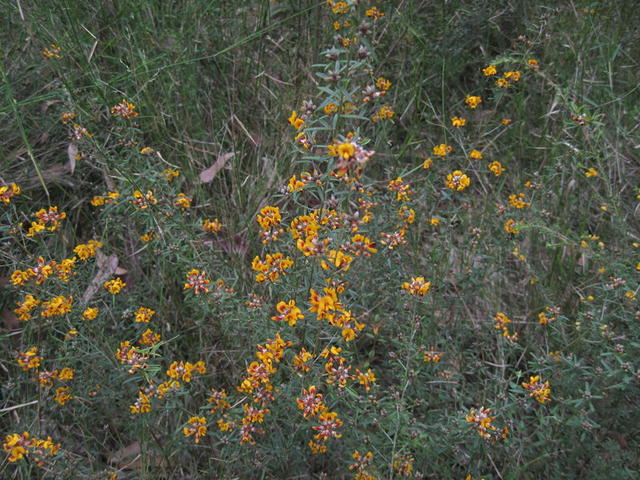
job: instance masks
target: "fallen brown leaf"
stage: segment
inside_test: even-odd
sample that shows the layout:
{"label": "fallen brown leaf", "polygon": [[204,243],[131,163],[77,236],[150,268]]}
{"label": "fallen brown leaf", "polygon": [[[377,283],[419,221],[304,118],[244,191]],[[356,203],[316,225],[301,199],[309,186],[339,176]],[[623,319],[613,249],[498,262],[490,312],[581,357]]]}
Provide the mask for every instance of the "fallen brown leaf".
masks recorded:
{"label": "fallen brown leaf", "polygon": [[98,271],[85,291],[81,299],[81,304],[85,304],[89,302],[102,287],[103,283],[111,278],[117,271],[119,262],[118,257],[114,254],[107,256],[98,249],[96,252],[96,264],[98,267]]}
{"label": "fallen brown leaf", "polygon": [[68,161],[67,166],[70,173],[73,174],[75,170],[76,164],[76,156],[78,153],[78,147],[74,142],[70,142],[67,148]]}
{"label": "fallen brown leaf", "polygon": [[[108,463],[119,470],[129,469],[130,470],[134,470],[142,468],[143,464],[142,459],[142,453],[141,446],[139,441],[134,441],[133,443],[115,452],[108,457]],[[161,456],[153,453],[150,455],[147,453],[146,463],[159,467],[166,465],[165,459]]]}
{"label": "fallen brown leaf", "polygon": [[199,176],[201,183],[208,183],[212,181],[218,173],[225,165],[228,160],[235,156],[235,152],[229,152],[223,154],[219,156],[214,164],[208,168],[202,171]]}
{"label": "fallen brown leaf", "polygon": [[0,314],[0,318],[1,317],[6,328],[10,330],[14,330],[19,328],[19,321],[16,315],[9,309],[5,307]]}
{"label": "fallen brown leaf", "polygon": [[108,463],[112,465],[118,465],[119,468],[122,468],[120,464],[126,459],[133,456],[141,454],[141,447],[140,442],[136,440],[129,445],[115,452],[108,457]]}

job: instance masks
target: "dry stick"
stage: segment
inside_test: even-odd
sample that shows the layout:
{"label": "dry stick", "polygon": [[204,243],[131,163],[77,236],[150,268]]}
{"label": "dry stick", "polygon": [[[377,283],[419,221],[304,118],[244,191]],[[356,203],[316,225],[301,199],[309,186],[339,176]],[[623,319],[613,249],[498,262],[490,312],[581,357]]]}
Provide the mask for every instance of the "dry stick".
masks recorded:
{"label": "dry stick", "polygon": [[13,406],[0,409],[0,413],[3,413],[11,411],[27,406],[33,405],[38,403],[39,401],[38,400],[34,400],[34,401],[24,403]]}

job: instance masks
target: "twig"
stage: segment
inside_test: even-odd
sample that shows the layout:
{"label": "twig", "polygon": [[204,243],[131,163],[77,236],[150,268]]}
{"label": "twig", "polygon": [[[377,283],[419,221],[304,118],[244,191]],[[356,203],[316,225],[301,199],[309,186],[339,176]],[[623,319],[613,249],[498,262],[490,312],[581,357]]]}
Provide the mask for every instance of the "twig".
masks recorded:
{"label": "twig", "polygon": [[0,413],[3,413],[11,411],[27,406],[33,405],[38,403],[39,401],[38,400],[34,400],[34,401],[24,403],[16,405],[11,407],[7,407],[2,409],[0,409]]}

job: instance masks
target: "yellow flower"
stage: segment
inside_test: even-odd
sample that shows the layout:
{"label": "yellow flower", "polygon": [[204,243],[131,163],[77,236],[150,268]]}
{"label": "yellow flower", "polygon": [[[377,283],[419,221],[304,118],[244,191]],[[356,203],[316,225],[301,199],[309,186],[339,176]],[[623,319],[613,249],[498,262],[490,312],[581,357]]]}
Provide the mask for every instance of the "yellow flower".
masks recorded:
{"label": "yellow flower", "polygon": [[139,236],[139,239],[144,242],[146,243],[150,242],[156,238],[156,236],[155,232],[148,232],[144,234]]}
{"label": "yellow flower", "polygon": [[425,169],[429,169],[432,166],[433,162],[433,160],[429,157],[423,161],[422,167]]}
{"label": "yellow flower", "polygon": [[483,157],[482,153],[478,150],[477,149],[473,149],[468,155],[470,159],[479,160],[481,160]]}
{"label": "yellow flower", "polygon": [[12,463],[16,462],[22,459],[27,453],[25,446],[30,446],[30,442],[29,440],[30,436],[28,432],[24,432],[21,436],[17,433],[6,436],[3,446],[4,451],[10,454],[7,460]]}
{"label": "yellow flower", "polygon": [[374,373],[371,369],[368,369],[367,372],[362,372],[358,369],[356,369],[356,378],[360,384],[364,386],[365,391],[369,391],[371,389],[371,385],[377,381],[376,377]]}
{"label": "yellow flower", "polygon": [[212,388],[210,391],[210,395],[206,401],[212,406],[208,413],[215,414],[218,410],[223,411],[227,409],[231,408],[231,406],[227,400],[227,394],[224,389],[218,390]]}
{"label": "yellow flower", "polygon": [[526,390],[529,390],[529,395],[534,398],[540,403],[546,403],[551,401],[551,391],[548,381],[541,382],[541,376],[531,376],[529,382],[523,382],[522,385]]}
{"label": "yellow flower", "polygon": [[350,8],[349,4],[343,1],[335,2],[331,1],[326,3],[332,8],[332,13],[337,14],[346,14],[350,12]]}
{"label": "yellow flower", "polygon": [[595,169],[591,167],[586,171],[584,175],[588,178],[598,176],[599,172]]}
{"label": "yellow flower", "polygon": [[71,121],[77,117],[77,114],[72,112],[63,112],[60,118],[60,121],[65,125],[67,125]]}
{"label": "yellow flower", "polygon": [[104,196],[94,196],[90,202],[91,205],[95,207],[104,205],[109,204],[115,203],[115,200],[120,196],[119,192],[113,191],[115,192],[109,192]]}
{"label": "yellow flower", "polygon": [[492,76],[497,74],[497,70],[495,66],[493,64],[482,69],[484,75],[487,76]]}
{"label": "yellow flower", "polygon": [[256,219],[256,220],[264,232],[270,229],[279,225],[281,221],[281,216],[279,207],[275,206],[266,206],[261,209]]}
{"label": "yellow flower", "polygon": [[525,202],[524,199],[525,196],[524,193],[514,194],[509,195],[509,205],[518,209],[532,206],[530,202]]}
{"label": "yellow flower", "polygon": [[350,267],[351,262],[353,261],[353,257],[342,252],[342,251],[332,249],[327,252],[327,260],[321,260],[321,267],[325,270],[329,270],[330,268],[329,264],[333,265],[336,269],[344,271],[348,271]]}
{"label": "yellow flower", "polygon": [[402,177],[397,177],[396,179],[389,182],[388,186],[388,190],[396,192],[396,199],[401,202],[410,200],[410,194],[414,193],[410,190],[410,185],[405,183],[404,182]]}
{"label": "yellow flower", "polygon": [[293,110],[288,120],[288,121],[296,130],[300,130],[304,125],[304,119],[300,117],[298,117],[297,111]]}
{"label": "yellow flower", "polygon": [[371,17],[375,20],[376,20],[384,16],[384,15],[385,14],[378,10],[378,8],[374,6],[365,11],[365,15],[369,17]]}
{"label": "yellow flower", "polygon": [[213,220],[213,221],[209,219],[205,219],[203,222],[202,227],[205,232],[210,233],[217,233],[221,231],[222,227],[222,224],[217,218]]}
{"label": "yellow flower", "polygon": [[63,261],[54,265],[54,266],[58,276],[61,280],[66,282],[70,280],[71,275],[74,273],[73,269],[75,266],[76,257],[73,258],[61,260]]}
{"label": "yellow flower", "polygon": [[282,253],[266,254],[264,261],[259,256],[255,256],[252,262],[252,270],[259,272],[256,276],[256,282],[261,283],[267,281],[274,282],[290,268],[294,265],[294,261],[290,257],[286,257]]}
{"label": "yellow flower", "polygon": [[[58,206],[51,206],[48,210],[42,209],[38,211],[34,214],[38,219],[38,223],[45,227],[50,231],[54,231],[58,230],[61,225],[61,220],[66,219],[66,213],[62,212],[58,213]],[[41,231],[41,228],[36,227],[36,231]],[[32,223],[32,227],[34,227],[34,223]]]}
{"label": "yellow flower", "polygon": [[206,279],[206,271],[200,271],[196,269],[191,269],[186,275],[187,283],[184,284],[184,290],[192,289],[197,296],[201,293],[208,293],[210,289],[206,286],[210,283],[210,280]]}
{"label": "yellow flower", "polygon": [[18,365],[22,367],[25,371],[39,367],[41,362],[44,358],[38,356],[38,347],[32,347],[25,352],[19,353],[17,360]]}
{"label": "yellow flower", "polygon": [[55,394],[54,400],[59,404],[63,406],[69,401],[75,398],[69,392],[71,387],[65,386],[56,389]]}
{"label": "yellow flower", "polygon": [[102,248],[103,244],[101,242],[93,240],[89,240],[88,244],[80,244],[75,247],[73,251],[81,260],[86,260],[96,255],[96,249]]}
{"label": "yellow flower", "polygon": [[400,209],[397,211],[398,215],[406,225],[414,223],[415,219],[415,211],[405,205],[402,205]]}
{"label": "yellow flower", "polygon": [[460,170],[457,170],[447,175],[445,183],[450,189],[458,191],[462,191],[469,186],[471,182],[469,177]]}
{"label": "yellow flower", "polygon": [[431,347],[428,351],[425,351],[423,357],[423,361],[426,363],[439,363],[443,356],[444,356],[444,352],[436,352],[435,347]]}
{"label": "yellow flower", "polygon": [[488,167],[496,176],[500,176],[505,170],[501,163],[498,161],[494,161],[489,164]]}
{"label": "yellow flower", "polygon": [[20,194],[21,188],[17,184],[13,183],[6,186],[0,186],[0,201],[6,205],[8,205],[13,197]]}
{"label": "yellow flower", "polygon": [[22,302],[18,302],[18,307],[12,311],[17,314],[19,321],[28,321],[32,318],[30,312],[41,302],[33,296],[29,294],[27,294]]}
{"label": "yellow flower", "polygon": [[337,155],[341,158],[347,160],[354,156],[355,152],[355,147],[353,143],[349,142],[343,142],[337,145]]}
{"label": "yellow flower", "polygon": [[134,315],[135,321],[137,323],[148,323],[156,312],[151,309],[144,307],[139,307],[137,311],[136,311]]}
{"label": "yellow flower", "polygon": [[296,175],[293,175],[289,180],[287,187],[288,192],[292,192],[297,191],[303,188],[306,184],[304,181],[300,180],[297,179]]}
{"label": "yellow flower", "polygon": [[451,146],[444,144],[439,144],[441,145],[434,146],[433,149],[433,154],[436,156],[444,157],[448,155],[453,149]]}
{"label": "yellow flower", "polygon": [[337,104],[332,102],[332,103],[327,104],[323,109],[324,113],[328,115],[330,115],[336,113],[338,110],[338,106]]}
{"label": "yellow flower", "polygon": [[482,98],[479,96],[475,96],[467,95],[465,102],[470,108],[475,109],[481,102],[482,104]]}
{"label": "yellow flower", "polygon": [[461,117],[455,116],[451,118],[452,127],[459,128],[466,125],[466,119],[465,119]]}
{"label": "yellow flower", "polygon": [[124,282],[118,277],[117,279],[106,281],[103,285],[106,290],[113,295],[115,295],[119,293],[122,289],[122,288],[126,286],[126,283]]}
{"label": "yellow flower", "polygon": [[423,296],[430,291],[431,282],[425,282],[425,277],[412,277],[410,283],[408,282],[403,283],[401,288],[405,290],[412,295]]}
{"label": "yellow flower", "polygon": [[120,103],[111,108],[112,115],[116,116],[120,116],[126,119],[137,117],[139,114],[135,112],[136,106],[133,104],[123,99]]}
{"label": "yellow flower", "polygon": [[36,236],[39,233],[45,230],[45,228],[44,223],[36,222],[31,222],[31,227],[30,225],[29,230],[27,233],[27,237],[31,238]]}
{"label": "yellow flower", "polygon": [[187,362],[186,363],[182,361],[178,362],[174,361],[170,366],[166,373],[170,378],[179,379],[187,383],[191,382],[192,376],[194,372],[201,375],[206,373],[206,367],[204,361],[199,361],[194,364]]}
{"label": "yellow flower", "polygon": [[465,418],[467,422],[474,424],[479,435],[484,438],[490,438],[492,432],[496,430],[496,427],[492,425],[492,421],[497,417],[493,416],[490,416],[492,410],[481,407],[477,410],[472,408]]}
{"label": "yellow flower", "polygon": [[71,139],[78,141],[85,137],[91,138],[93,135],[86,128],[81,125],[77,124],[72,125],[72,130]]}
{"label": "yellow flower", "polygon": [[408,477],[412,476],[413,468],[413,464],[415,460],[412,455],[407,454],[403,455],[396,455],[392,463],[396,475]]}
{"label": "yellow flower", "polygon": [[31,277],[31,271],[26,271],[16,270],[11,274],[10,281],[13,286],[23,286]]}
{"label": "yellow flower", "polygon": [[159,342],[160,342],[161,338],[160,334],[154,332],[150,329],[147,329],[146,331],[142,333],[139,344],[144,345],[154,345]]}
{"label": "yellow flower", "polygon": [[170,182],[177,178],[181,173],[180,171],[175,169],[170,168],[166,168],[163,173],[167,181]]}
{"label": "yellow flower", "polygon": [[41,317],[50,317],[54,316],[63,315],[70,312],[72,306],[73,300],[72,296],[67,297],[61,296],[57,296],[59,297],[54,297],[50,300],[43,303],[42,306],[43,310],[41,313]]}
{"label": "yellow flower", "polygon": [[386,106],[383,106],[371,117],[373,122],[376,123],[383,120],[389,119],[393,117],[395,113],[392,107],[388,105],[384,105]]}
{"label": "yellow flower", "polygon": [[294,357],[293,366],[297,369],[303,372],[308,372],[312,369],[309,365],[309,360],[313,359],[313,355],[304,348],[302,348],[298,354]]}
{"label": "yellow flower", "polygon": [[47,49],[45,49],[41,52],[43,56],[49,59],[59,59],[61,58],[60,54],[61,50],[61,48],[55,44],[51,44]]}
{"label": "yellow flower", "polygon": [[75,372],[74,370],[68,367],[64,367],[58,374],[58,379],[62,381],[66,381],[71,380],[74,378]]}
{"label": "yellow flower", "polygon": [[66,340],[70,340],[78,335],[78,331],[76,328],[72,328],[65,334],[64,339]]}
{"label": "yellow flower", "polygon": [[281,301],[277,304],[276,309],[279,315],[275,315],[270,318],[275,321],[285,321],[292,327],[296,325],[297,320],[305,318],[301,311],[296,305],[295,299],[288,302]]}
{"label": "yellow flower", "polygon": [[152,204],[157,204],[157,200],[151,190],[149,190],[144,194],[138,190],[133,191],[133,198],[132,202],[137,209],[146,209]]}
{"label": "yellow flower", "polygon": [[181,208],[183,210],[185,210],[191,207],[192,198],[183,193],[179,193],[176,198],[174,202],[174,206]]}
{"label": "yellow flower", "polygon": [[519,71],[510,71],[504,73],[504,77],[507,79],[514,81],[512,82],[517,82],[520,80],[521,76],[521,72]]}

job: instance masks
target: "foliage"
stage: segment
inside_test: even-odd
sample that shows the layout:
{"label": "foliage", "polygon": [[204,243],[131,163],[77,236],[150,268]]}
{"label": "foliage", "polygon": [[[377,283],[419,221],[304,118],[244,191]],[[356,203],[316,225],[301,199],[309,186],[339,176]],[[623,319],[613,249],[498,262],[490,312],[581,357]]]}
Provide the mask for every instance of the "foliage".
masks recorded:
{"label": "foliage", "polygon": [[456,478],[476,479],[637,477],[638,471],[640,344],[638,203],[636,46],[635,9],[623,3],[484,1],[424,2],[420,1],[102,2],[92,5],[55,0],[44,5],[6,2],[2,33],[4,49],[0,199],[2,344],[0,421],[5,458],[0,466],[2,478]]}

